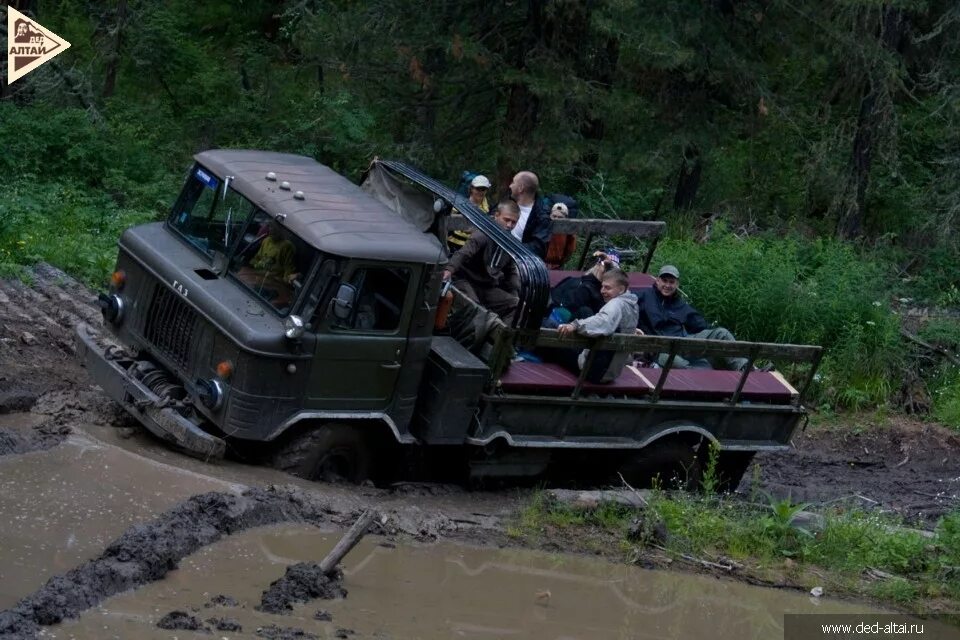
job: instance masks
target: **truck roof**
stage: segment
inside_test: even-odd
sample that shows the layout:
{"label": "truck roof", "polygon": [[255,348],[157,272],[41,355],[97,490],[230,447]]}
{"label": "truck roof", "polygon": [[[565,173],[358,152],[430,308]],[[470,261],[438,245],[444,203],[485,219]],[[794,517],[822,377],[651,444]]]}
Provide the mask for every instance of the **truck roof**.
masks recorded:
{"label": "truck roof", "polygon": [[[195,160],[221,177],[232,176],[231,186],[272,216],[283,215],[282,224],[302,239],[322,251],[339,255],[371,259],[426,263],[445,262],[446,253],[434,236],[425,233],[341,175],[310,157],[265,151],[220,149],[201,152],[194,156]],[[290,191],[279,188],[282,181],[290,182]],[[269,172],[276,173],[276,181],[269,181],[266,177]],[[303,191],[304,199],[299,200],[294,197],[296,191]]]}

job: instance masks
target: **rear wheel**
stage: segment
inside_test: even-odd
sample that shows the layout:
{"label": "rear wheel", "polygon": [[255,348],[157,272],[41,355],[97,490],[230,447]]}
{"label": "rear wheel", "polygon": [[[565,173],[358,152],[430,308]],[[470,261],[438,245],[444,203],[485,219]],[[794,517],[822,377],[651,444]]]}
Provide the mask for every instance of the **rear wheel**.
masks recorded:
{"label": "rear wheel", "polygon": [[744,474],[749,467],[756,453],[752,451],[721,451],[717,462],[718,490],[721,492],[731,492],[736,491]]}
{"label": "rear wheel", "polygon": [[371,478],[373,467],[373,452],[370,442],[358,428],[343,424],[328,424],[297,434],[277,450],[273,458],[273,466],[306,479],[332,482],[341,481],[360,483]]}
{"label": "rear wheel", "polygon": [[633,454],[621,465],[618,471],[630,485],[639,488],[651,488],[656,482],[659,487],[691,489],[698,487],[701,475],[701,467],[696,448],[696,443],[676,438],[672,438],[655,442]]}

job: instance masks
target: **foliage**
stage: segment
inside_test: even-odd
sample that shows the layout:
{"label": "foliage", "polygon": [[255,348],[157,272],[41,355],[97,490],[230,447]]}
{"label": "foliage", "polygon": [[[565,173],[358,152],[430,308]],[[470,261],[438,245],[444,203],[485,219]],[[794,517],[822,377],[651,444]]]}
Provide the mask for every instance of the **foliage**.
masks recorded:
{"label": "foliage", "polygon": [[[808,515],[809,506],[767,496],[766,504],[749,504],[737,498],[654,491],[648,494],[647,505],[640,511],[602,502],[596,509],[578,509],[549,500],[544,492],[537,492],[522,509],[512,530],[516,537],[540,537],[552,529],[562,531],[565,539],[574,540],[585,549],[602,549],[608,553],[622,549],[636,559],[643,550],[636,547],[654,542],[647,536],[636,537],[638,522],[641,530],[663,529],[656,542],[670,555],[712,559],[725,564],[730,558],[743,564],[746,571],[763,573],[763,567],[793,566],[792,574],[794,581],[808,576],[820,583],[826,579],[838,591],[870,596],[919,608],[931,597],[960,598],[960,512],[952,512],[941,520],[931,540],[904,526],[899,520],[876,512],[832,510],[821,512],[822,526],[804,528],[797,523],[800,515]],[[620,536],[620,547],[610,544],[609,535]],[[872,573],[879,577],[874,581],[865,581],[863,575]]]}
{"label": "foliage", "polygon": [[689,300],[708,318],[732,330],[739,339],[821,345],[827,350],[820,387],[826,398],[840,406],[863,407],[884,402],[894,390],[892,382],[902,365],[904,352],[898,333],[898,318],[887,309],[889,285],[882,266],[871,261],[853,247],[836,240],[807,240],[795,235],[782,240],[764,236],[741,238],[718,225],[709,244],[699,244],[690,240],[669,240],[660,244],[657,255],[659,264],[676,264],[682,273],[681,288]]}
{"label": "foliage", "polygon": [[[646,506],[641,511],[603,502],[593,509],[572,507],[552,500],[543,492],[536,492],[521,510],[510,530],[513,536],[538,542],[545,536],[557,535],[584,550],[621,551],[636,559],[641,556],[643,545],[656,544],[671,556],[696,557],[728,564],[730,558],[742,564],[741,571],[769,578],[771,570],[785,566],[792,579],[802,585],[804,579],[826,580],[838,591],[856,595],[866,595],[920,609],[933,597],[960,598],[960,512],[953,511],[942,518],[931,539],[903,526],[902,522],[888,515],[870,511],[831,509],[811,516],[810,506],[768,496],[765,504],[746,503],[737,498],[654,491],[648,494]],[[819,526],[801,524],[801,518],[819,520]],[[653,539],[637,532],[661,530]],[[611,544],[610,534],[620,538],[619,546]]]}
{"label": "foliage", "polygon": [[944,367],[932,382],[931,387],[931,394],[933,402],[933,417],[942,423],[960,431],[960,368],[954,365]]}
{"label": "foliage", "polygon": [[72,182],[39,182],[22,180],[6,186],[6,196],[0,204],[0,218],[10,223],[0,228],[0,266],[29,264],[40,261],[46,261],[75,275],[90,284],[102,286],[113,267],[116,256],[116,243],[121,232],[129,226],[149,220],[153,214],[150,210],[122,208],[106,196],[93,194],[83,186]]}

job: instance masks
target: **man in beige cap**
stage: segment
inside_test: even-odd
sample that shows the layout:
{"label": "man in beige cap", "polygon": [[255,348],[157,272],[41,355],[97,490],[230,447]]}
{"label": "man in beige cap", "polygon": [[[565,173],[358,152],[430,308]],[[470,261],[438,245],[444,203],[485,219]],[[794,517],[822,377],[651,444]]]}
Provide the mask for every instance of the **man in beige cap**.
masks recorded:
{"label": "man in beige cap", "polygon": [[[468,195],[470,202],[476,206],[485,213],[489,213],[489,205],[487,201],[486,196],[491,185],[490,181],[485,175],[478,174],[471,180],[469,188]],[[471,235],[472,229],[465,229],[463,230],[456,230],[449,234],[447,238],[448,247],[452,253],[463,247]]]}

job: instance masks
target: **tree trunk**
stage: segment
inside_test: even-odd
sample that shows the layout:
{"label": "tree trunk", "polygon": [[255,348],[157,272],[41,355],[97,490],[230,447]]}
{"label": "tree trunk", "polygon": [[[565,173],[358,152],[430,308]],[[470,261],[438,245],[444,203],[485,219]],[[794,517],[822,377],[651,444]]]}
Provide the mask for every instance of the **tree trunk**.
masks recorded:
{"label": "tree trunk", "polygon": [[702,166],[698,146],[689,143],[685,148],[678,172],[674,201],[674,208],[678,210],[691,208],[698,192],[702,170]]}
{"label": "tree trunk", "polygon": [[116,12],[116,22],[114,28],[115,34],[112,49],[108,55],[104,85],[102,92],[102,98],[106,99],[112,96],[115,90],[117,76],[121,59],[122,35],[126,20],[127,6],[127,0],[119,0]]}
{"label": "tree trunk", "polygon": [[539,108],[539,100],[525,84],[514,84],[509,87],[509,94],[503,130],[501,137],[501,153],[498,158],[497,171],[499,184],[508,185],[515,171],[531,169],[527,166],[519,166],[519,162],[528,163],[526,153],[536,122]]}
{"label": "tree trunk", "polygon": [[[866,205],[866,199],[875,147],[881,135],[886,133],[883,120],[883,111],[878,104],[880,90],[883,82],[883,78],[871,78],[863,89],[852,148],[848,194],[853,193],[848,198],[838,222],[837,233],[840,238],[849,240],[862,236]],[[901,54],[905,46],[908,27],[908,21],[902,10],[884,5],[880,18],[879,38],[883,48],[892,53]]]}

